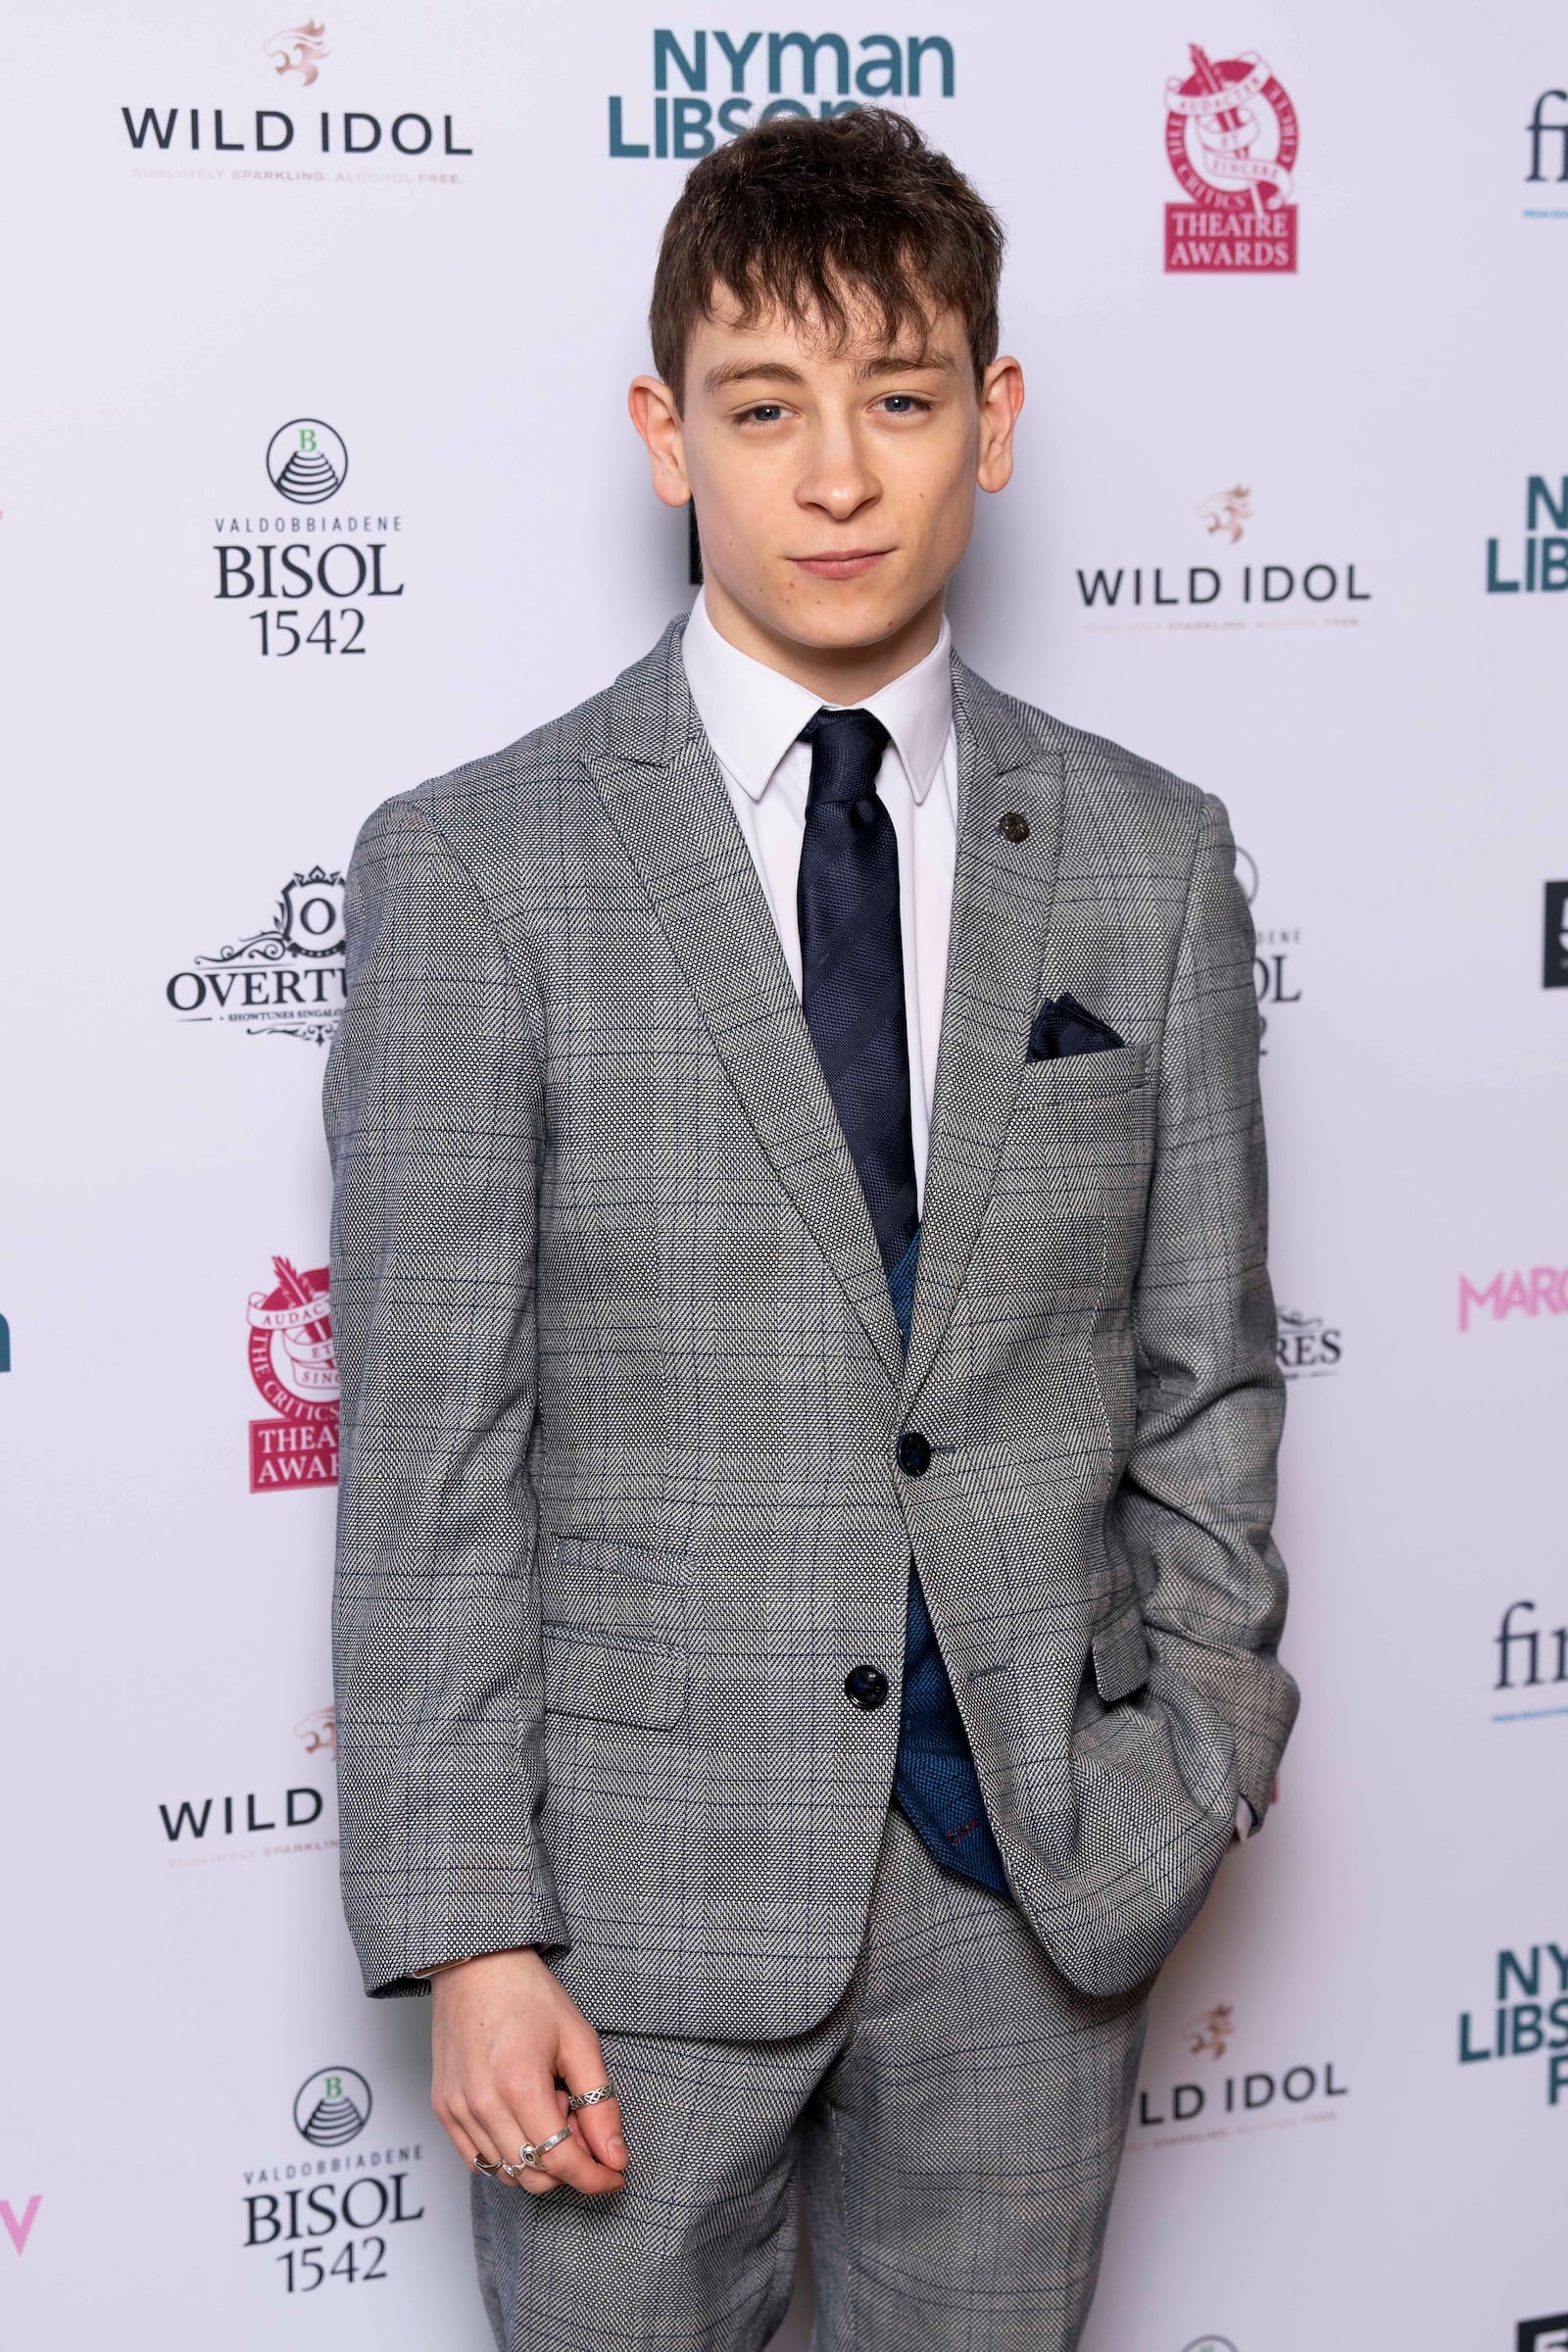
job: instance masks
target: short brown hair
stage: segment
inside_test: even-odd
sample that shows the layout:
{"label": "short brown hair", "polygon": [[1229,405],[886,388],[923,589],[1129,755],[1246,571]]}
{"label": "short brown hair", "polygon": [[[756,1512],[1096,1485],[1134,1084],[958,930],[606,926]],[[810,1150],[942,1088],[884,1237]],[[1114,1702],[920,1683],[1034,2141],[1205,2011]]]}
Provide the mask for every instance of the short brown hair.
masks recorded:
{"label": "short brown hair", "polygon": [[977,384],[999,349],[998,292],[1004,238],[1001,221],[964,175],[906,118],[883,108],[861,108],[828,119],[783,117],[760,122],[695,165],[666,223],[656,271],[649,324],[656,367],[681,402],[689,335],[722,289],[735,301],[744,326],[775,309],[797,321],[810,315],[838,339],[849,331],[845,293],[865,298],[891,343],[910,328],[923,339],[931,311],[955,311],[963,318]]}

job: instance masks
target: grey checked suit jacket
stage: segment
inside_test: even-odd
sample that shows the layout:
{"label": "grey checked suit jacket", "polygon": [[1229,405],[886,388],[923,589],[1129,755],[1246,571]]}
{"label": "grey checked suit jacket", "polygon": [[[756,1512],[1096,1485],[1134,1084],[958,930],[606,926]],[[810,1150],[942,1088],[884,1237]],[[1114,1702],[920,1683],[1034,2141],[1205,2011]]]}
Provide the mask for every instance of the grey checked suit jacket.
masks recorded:
{"label": "grey checked suit jacket", "polygon": [[[677,624],[607,692],[503,752],[385,804],[361,834],[349,881],[350,990],[325,1087],[336,1180],[330,1288],[344,1406],[335,1645],[345,1906],[371,1992],[416,1991],[413,1971],[510,1944],[537,1944],[596,2025],[629,2031],[768,2040],[806,2031],[841,1997],[857,1958],[893,1775],[900,1707],[865,1713],[845,1698],[845,1672],[871,1662],[898,1688],[912,1549],[1016,1899],[1062,1973],[1086,1992],[1123,1990],[1152,1974],[1199,1909],[1231,1837],[1238,1790],[1262,1817],[1298,1698],[1276,1657],[1286,1580],[1269,1536],[1282,1403],[1268,1278],[1251,930],[1219,803],[953,667],[960,763],[957,865],[916,1296],[906,1360],[871,1225],[757,876],[686,689]],[[1026,1062],[1039,1000],[1067,990],[1128,1039],[1124,1050]],[[934,1449],[923,1478],[898,1469],[897,1437],[917,1428]]]}

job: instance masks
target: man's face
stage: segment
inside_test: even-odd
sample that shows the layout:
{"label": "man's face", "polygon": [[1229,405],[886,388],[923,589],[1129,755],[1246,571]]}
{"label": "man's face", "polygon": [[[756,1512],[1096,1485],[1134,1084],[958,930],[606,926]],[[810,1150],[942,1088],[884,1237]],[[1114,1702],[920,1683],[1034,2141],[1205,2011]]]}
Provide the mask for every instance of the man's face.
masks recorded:
{"label": "man's face", "polygon": [[731,303],[698,324],[688,347],[683,408],[661,439],[647,428],[661,496],[695,498],[710,601],[775,642],[828,654],[883,644],[935,605],[971,537],[976,485],[1000,489],[1010,470],[1010,432],[1022,386],[1014,363],[997,362],[978,392],[962,323],[954,313],[935,316],[924,338],[890,347],[864,312],[851,311],[852,330],[841,346],[811,327],[774,314],[742,327]]}

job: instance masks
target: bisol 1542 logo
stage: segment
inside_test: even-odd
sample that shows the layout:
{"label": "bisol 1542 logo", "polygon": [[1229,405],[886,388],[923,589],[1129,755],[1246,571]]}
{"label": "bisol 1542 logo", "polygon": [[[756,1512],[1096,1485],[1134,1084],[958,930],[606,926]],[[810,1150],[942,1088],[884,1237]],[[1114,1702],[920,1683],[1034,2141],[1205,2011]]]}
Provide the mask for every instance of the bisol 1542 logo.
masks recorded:
{"label": "bisol 1542 logo", "polygon": [[1167,79],[1165,135],[1167,160],[1188,200],[1165,208],[1164,267],[1167,272],[1244,273],[1296,271],[1298,251],[1297,207],[1292,201],[1299,127],[1293,103],[1265,61],[1251,50],[1234,58],[1213,59],[1199,45],[1191,44],[1189,74]]}
{"label": "bisol 1542 logo", "polygon": [[1301,1001],[1299,958],[1302,935],[1299,925],[1282,925],[1258,920],[1260,873],[1256,859],[1239,844],[1236,851],[1236,872],[1254,918],[1254,983],[1258,1002],[1261,1039],[1260,1051],[1266,1054],[1275,1008],[1294,1006]]}
{"label": "bisol 1542 logo", "polygon": [[314,2070],[296,2089],[290,2110],[296,2140],[315,2153],[300,2153],[244,2171],[242,2248],[271,2253],[283,2290],[290,2295],[386,2280],[403,2230],[426,2218],[416,2179],[423,2154],[418,2140],[370,2143],[366,2136],[376,2105],[366,2074],[342,2063]]}
{"label": "bisol 1542 logo", "polygon": [[285,1257],[274,1257],[275,1288],[252,1294],[248,1306],[249,1361],[253,1382],[276,1417],[250,1423],[250,1484],[252,1494],[335,1485],[338,1477],[339,1383],[332,1339],[326,1266],[301,1272]]}
{"label": "bisol 1542 logo", "polygon": [[284,1036],[321,1045],[330,1042],[346,994],[345,876],[317,864],[294,873],[280,890],[272,923],[214,952],[196,955],[189,967],[176,971],[166,984],[166,1002],[184,1023],[236,1028],[248,1036]]}
{"label": "bisol 1542 logo", "polygon": [[217,571],[212,601],[242,612],[254,631],[254,650],[266,659],[286,660],[299,655],[363,657],[374,642],[373,613],[405,596],[401,550],[392,546],[404,529],[401,513],[350,510],[335,505],[351,471],[348,447],[340,431],[320,417],[297,416],[273,431],[265,450],[265,476],[280,503],[276,514],[215,516]]}
{"label": "bisol 1542 logo", "polygon": [[653,29],[650,91],[645,98],[609,97],[609,152],[611,158],[696,160],[756,122],[783,116],[830,118],[865,105],[955,95],[956,66],[954,42],[942,35],[873,33],[860,37],[830,33]]}

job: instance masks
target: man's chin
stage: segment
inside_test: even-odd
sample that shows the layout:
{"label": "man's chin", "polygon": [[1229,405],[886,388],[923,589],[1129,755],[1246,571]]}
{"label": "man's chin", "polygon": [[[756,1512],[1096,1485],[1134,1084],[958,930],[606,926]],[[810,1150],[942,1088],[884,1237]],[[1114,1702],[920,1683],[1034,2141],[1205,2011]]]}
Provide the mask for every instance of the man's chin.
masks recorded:
{"label": "man's chin", "polygon": [[853,582],[832,583],[824,591],[821,583],[812,582],[807,591],[756,616],[778,637],[819,653],[848,652],[884,643],[900,634],[931,602],[930,595],[855,594]]}

